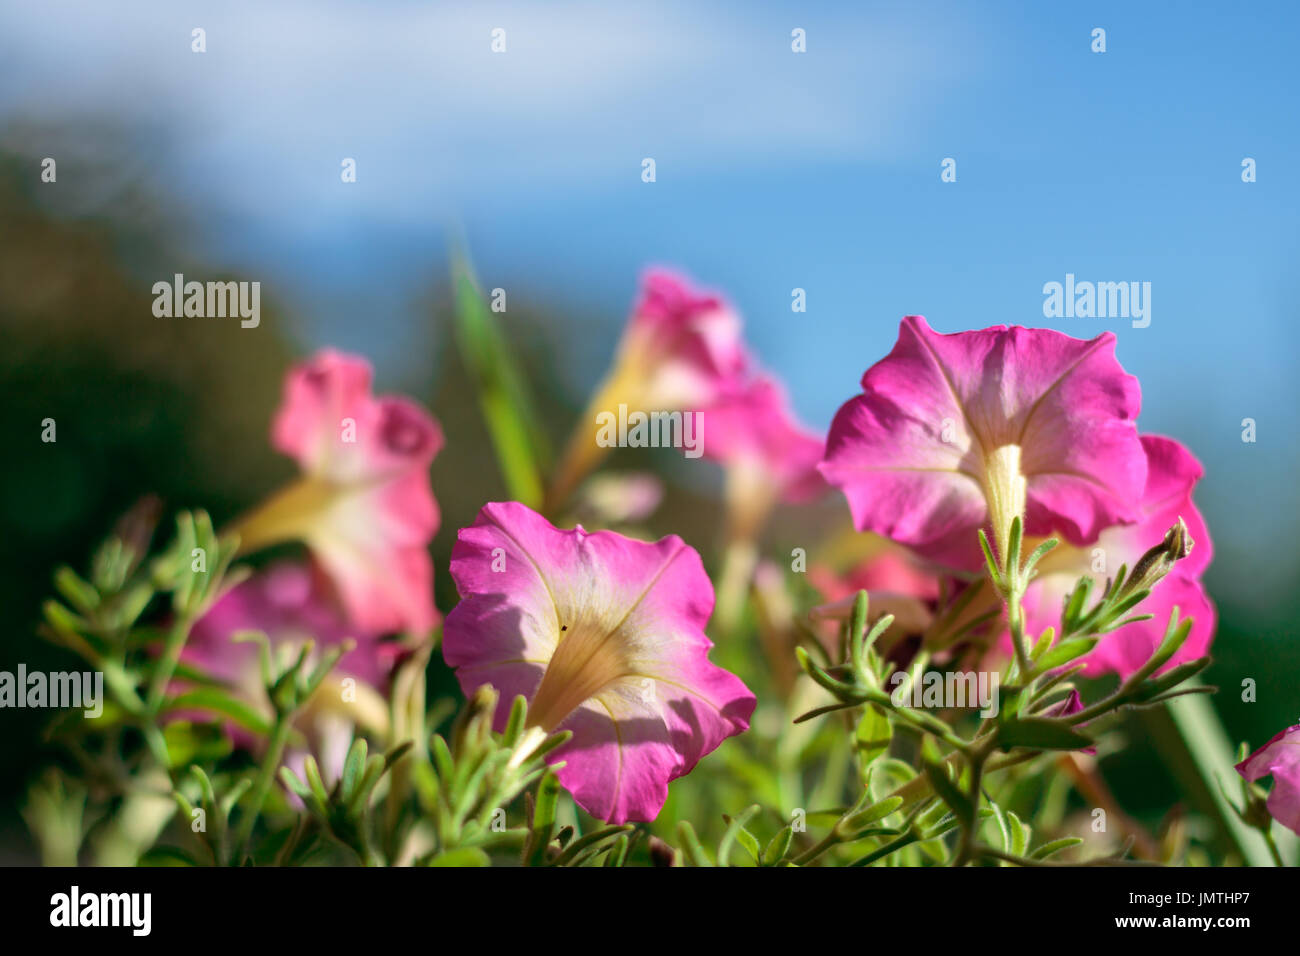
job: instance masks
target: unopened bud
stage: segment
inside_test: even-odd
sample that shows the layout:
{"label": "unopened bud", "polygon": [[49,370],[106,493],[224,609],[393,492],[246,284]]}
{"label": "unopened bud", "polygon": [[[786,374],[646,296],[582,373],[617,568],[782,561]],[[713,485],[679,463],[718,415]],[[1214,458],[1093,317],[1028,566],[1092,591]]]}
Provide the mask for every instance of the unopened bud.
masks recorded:
{"label": "unopened bud", "polygon": [[657,837],[650,836],[648,847],[651,862],[654,867],[672,867],[676,865],[677,854],[673,847]]}
{"label": "unopened bud", "polygon": [[123,575],[129,575],[139,564],[141,559],[148,551],[150,542],[163,510],[162,500],[158,496],[150,494],[137,501],[132,507],[118,522],[114,530],[114,536],[122,542],[124,564]]}
{"label": "unopened bud", "polygon": [[467,752],[466,747],[476,749],[482,746],[490,732],[499,694],[491,685],[481,685],[466,703],[457,718],[451,734],[452,751],[459,755]]}
{"label": "unopened bud", "polygon": [[1126,590],[1130,592],[1152,589],[1172,568],[1175,562],[1186,557],[1195,545],[1181,516],[1177,522],[1167,533],[1161,543],[1148,550],[1137,562],[1129,576]]}

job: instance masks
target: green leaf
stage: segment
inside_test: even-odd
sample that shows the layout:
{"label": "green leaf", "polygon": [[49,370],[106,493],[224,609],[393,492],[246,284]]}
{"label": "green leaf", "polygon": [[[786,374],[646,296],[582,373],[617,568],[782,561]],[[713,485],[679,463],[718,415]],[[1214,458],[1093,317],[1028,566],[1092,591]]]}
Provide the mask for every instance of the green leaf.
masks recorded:
{"label": "green leaf", "polygon": [[624,867],[630,845],[630,840],[627,834],[619,837],[607,854],[604,865],[611,868]]}
{"label": "green leaf", "polygon": [[684,854],[694,867],[711,867],[715,865],[709,859],[706,852],[689,821],[682,820],[678,825],[678,833]]}
{"label": "green leaf", "polygon": [[618,837],[628,835],[634,828],[630,823],[605,827],[582,836],[569,844],[555,862],[556,866],[577,865],[584,856],[593,855],[604,850],[603,844],[608,843],[612,844]]}
{"label": "green leaf", "polygon": [[445,739],[440,735],[435,734],[431,740],[430,752],[433,757],[433,761],[441,786],[446,787],[453,781],[455,773],[455,764]]}
{"label": "green leaf", "polygon": [[[730,866],[730,853],[733,843],[737,841],[741,832],[745,830],[745,826],[761,809],[757,803],[749,807],[737,817],[733,819],[724,815],[728,827],[719,843],[717,855],[718,866]],[[751,834],[750,841],[757,845]]]}
{"label": "green leaf", "polygon": [[[941,865],[947,862],[949,854],[947,845],[937,837],[932,839],[918,840],[915,845],[920,852],[932,861]],[[957,825],[954,817],[949,830]]]}
{"label": "green leaf", "polygon": [[[739,843],[752,858],[757,865],[761,862],[762,852],[760,845],[756,837],[746,827],[740,826],[734,835],[735,842]],[[730,822],[730,817],[723,816]]]}
{"label": "green leaf", "polygon": [[387,771],[413,749],[414,742],[410,740],[406,740],[390,749],[384,756],[383,761],[383,770]]}
{"label": "green leaf", "polygon": [[996,588],[1002,589],[1002,576],[998,564],[995,560],[985,532],[982,528],[978,531],[978,537],[985,560],[988,573]]}
{"label": "green leaf", "polygon": [[78,635],[89,628],[89,622],[74,613],[59,602],[52,600],[46,600],[42,606],[45,618],[52,629],[59,635]]}
{"label": "green leaf", "polygon": [[243,728],[267,737],[271,731],[271,725],[268,719],[247,704],[232,696],[224,690],[216,687],[207,687],[189,691],[169,700],[163,709],[168,713],[195,709],[206,710],[227,717]]}
{"label": "green leaf", "polygon": [[998,747],[1005,751],[1018,747],[1043,750],[1075,750],[1090,746],[1092,739],[1060,720],[1038,717],[1025,717],[1003,723],[998,730]]}
{"label": "green leaf", "polygon": [[1025,580],[1028,580],[1030,573],[1042,558],[1059,544],[1059,540],[1055,538],[1051,538],[1044,541],[1037,546],[1025,563],[1022,570]]}
{"label": "green leaf", "polygon": [[1051,646],[1055,633],[1055,629],[1049,626],[1041,634],[1029,652],[1029,657],[1031,661],[1036,662],[1047,649]]}
{"label": "green leaf", "polygon": [[1011,831],[1011,844],[1009,852],[1016,856],[1023,856],[1027,849],[1032,835],[1031,827],[1025,823],[1012,811],[1007,811],[1006,815]]}
{"label": "green leaf", "polygon": [[1030,859],[1037,860],[1044,860],[1059,852],[1084,843],[1082,838],[1071,836],[1048,842],[1035,849],[1030,855]]}
{"label": "green leaf", "polygon": [[1080,620],[1094,584],[1093,579],[1085,576],[1077,582],[1067,601],[1063,616],[1063,622],[1066,631],[1075,630]]}
{"label": "green leaf", "polygon": [[998,829],[1003,851],[1010,852],[1013,840],[1011,828],[1005,812],[1000,806],[990,800],[989,804],[993,812],[993,817]]}
{"label": "green leaf", "polygon": [[1181,697],[1193,695],[1209,695],[1217,692],[1218,688],[1214,686],[1197,685],[1199,686],[1175,689],[1153,697],[1145,698],[1139,703],[1132,705],[1140,709],[1155,707],[1167,702]]}
{"label": "green leaf", "polygon": [[1179,610],[1176,606],[1172,610],[1165,634],[1160,644],[1145,666],[1152,672],[1158,669],[1173,656],[1188,638],[1193,621],[1191,618],[1179,622]]}
{"label": "green leaf", "polygon": [[850,815],[843,820],[843,831],[848,834],[853,834],[872,823],[885,818],[900,808],[905,800],[902,796],[895,795],[882,800]]}
{"label": "green leaf", "polygon": [[529,835],[524,850],[523,861],[526,866],[540,866],[546,862],[546,849],[551,842],[555,824],[560,784],[554,770],[548,769],[539,782],[537,788],[537,794],[532,806]]}
{"label": "green leaf", "polygon": [[453,253],[452,274],[456,308],[456,339],[465,368],[472,380],[510,497],[533,508],[540,508],[543,496],[542,463],[548,456],[541,430],[536,421],[525,381],[516,364],[509,344],[495,316],[481,297],[469,260],[461,250]]}
{"label": "green leaf", "polygon": [[810,711],[804,713],[793,719],[792,723],[799,724],[830,713],[859,706],[858,704],[850,702],[842,702],[816,708]]}
{"label": "green leaf", "polygon": [[328,805],[330,799],[329,794],[319,770],[319,766],[314,756],[308,754],[304,760],[304,771],[307,781],[316,800],[323,807]]}
{"label": "green leaf", "polygon": [[451,850],[435,857],[427,864],[431,867],[486,867],[492,865],[489,856],[482,849],[472,847]]}
{"label": "green leaf", "polygon": [[1211,662],[1210,657],[1203,657],[1172,668],[1167,672],[1144,683],[1136,694],[1134,699],[1138,701],[1150,701],[1164,694],[1203,671]]}
{"label": "green leaf", "polygon": [[513,746],[518,740],[523,730],[526,717],[526,698],[522,695],[516,695],[512,702],[506,727],[501,739],[506,746]]}
{"label": "green leaf", "polygon": [[925,771],[935,792],[955,813],[958,820],[969,824],[974,818],[974,807],[969,798],[949,779],[945,766],[927,761],[925,765]]}
{"label": "green leaf", "polygon": [[163,731],[168,760],[172,767],[180,767],[191,763],[214,762],[228,756],[233,746],[219,725],[181,721],[168,723]]}
{"label": "green leaf", "polygon": [[193,855],[178,847],[159,845],[145,852],[140,858],[139,865],[147,867],[198,867],[202,865]]}
{"label": "green leaf", "polygon": [[793,836],[793,827],[788,825],[776,834],[768,843],[763,851],[761,861],[763,866],[774,866],[785,858],[791,844]]}
{"label": "green leaf", "polygon": [[1020,515],[1012,519],[1008,537],[1007,548],[1008,553],[1005,557],[1006,568],[1010,575],[1018,579],[1021,572],[1021,552],[1023,529]]}
{"label": "green leaf", "polygon": [[279,770],[280,779],[287,788],[306,803],[311,803],[313,798],[312,791],[294,772],[291,768],[282,766]]}
{"label": "green leaf", "polygon": [[1041,671],[1048,671],[1069,663],[1092,650],[1100,638],[1082,637],[1063,640],[1044,654],[1041,659],[1037,661],[1037,668]]}
{"label": "green leaf", "polygon": [[56,588],[73,607],[83,614],[89,615],[99,606],[100,595],[92,585],[81,578],[70,567],[64,566],[55,571],[54,580]]}
{"label": "green leaf", "polygon": [[[228,818],[234,808],[244,795],[254,785],[254,779],[250,776],[245,776],[233,784],[219,802],[221,818]],[[196,770],[199,768],[191,768]]]}
{"label": "green leaf", "polygon": [[343,804],[349,804],[359,788],[365,768],[368,749],[365,738],[359,737],[353,741],[346,758],[341,783],[340,799]]}
{"label": "green leaf", "polygon": [[867,704],[855,730],[854,743],[859,757],[860,773],[865,782],[874,762],[888,751],[892,737],[892,725],[887,716],[875,706]]}

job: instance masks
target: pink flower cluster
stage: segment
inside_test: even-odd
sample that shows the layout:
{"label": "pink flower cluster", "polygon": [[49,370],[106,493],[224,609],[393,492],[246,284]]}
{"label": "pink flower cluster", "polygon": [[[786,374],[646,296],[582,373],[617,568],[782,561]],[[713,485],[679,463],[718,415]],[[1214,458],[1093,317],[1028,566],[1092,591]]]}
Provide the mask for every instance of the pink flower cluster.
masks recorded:
{"label": "pink flower cluster", "polygon": [[[1059,617],[1061,597],[1080,574],[1107,575],[1138,557],[1181,516],[1195,540],[1194,554],[1162,582],[1147,608],[1156,619],[1127,625],[1104,638],[1087,661],[1095,669],[1131,673],[1153,650],[1173,604],[1198,620],[1180,659],[1204,652],[1213,630],[1213,610],[1198,579],[1211,557],[1210,539],[1190,496],[1202,470],[1188,451],[1171,439],[1138,435],[1138,382],[1118,366],[1110,333],[1085,342],[1052,331],[1002,327],[942,336],[914,315],[903,320],[895,349],[862,377],[862,392],[839,409],[826,440],[796,422],[780,382],[757,369],[742,341],[738,316],[725,301],[663,271],[648,274],[602,395],[634,398],[646,407],[695,411],[703,417],[703,448],[750,497],[754,516],[777,501],[806,501],[833,485],[844,491],[856,528],[892,540],[891,551],[843,581],[818,572],[833,615],[863,586],[920,628],[939,594],[938,574],[964,574],[981,568],[976,529],[985,528],[1001,550],[1011,518],[1022,514],[1027,537],[1063,539],[1026,594],[1026,615],[1036,631]],[[665,802],[668,784],[749,723],[756,699],[741,681],[709,660],[714,591],[698,553],[675,535],[648,543],[608,531],[562,530],[520,503],[485,504],[472,526],[459,530],[449,569],[462,598],[444,621],[443,653],[467,695],[486,683],[501,691],[500,721],[517,693],[528,699],[530,725],[573,735],[554,755],[562,782],[591,814],[612,822],[653,819]],[[226,595],[197,628],[190,660],[235,685],[248,685],[250,657],[225,650],[233,631],[255,626],[280,643],[310,634],[320,641],[356,640],[340,671],[381,687],[389,669],[379,636],[399,631],[421,640],[437,625],[428,547],[439,520],[427,468],[443,443],[439,426],[425,410],[405,399],[373,397],[369,365],[359,358],[327,350],[290,373],[272,431],[274,445],[297,461],[303,476],[236,525],[246,551],[293,539],[306,544],[311,562],[273,566]],[[589,449],[569,455],[568,482],[591,464]]]}

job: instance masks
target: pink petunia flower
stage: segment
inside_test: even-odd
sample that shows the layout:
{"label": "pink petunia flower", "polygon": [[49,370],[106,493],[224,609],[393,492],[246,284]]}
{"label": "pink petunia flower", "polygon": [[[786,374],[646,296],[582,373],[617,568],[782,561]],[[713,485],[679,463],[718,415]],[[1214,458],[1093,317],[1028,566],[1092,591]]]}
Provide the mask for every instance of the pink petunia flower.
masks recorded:
{"label": "pink petunia flower", "polygon": [[300,464],[304,475],[235,525],[245,552],[289,540],[303,540],[334,581],[351,620],[364,629],[377,632],[405,630],[421,636],[437,623],[432,596],[432,562],[427,547],[440,521],[427,469],[444,442],[438,423],[421,407],[401,397],[372,397],[370,365],[362,358],[324,349],[310,361],[291,370],[272,429],[273,444]]}
{"label": "pink petunia flower", "polygon": [[663,806],[669,781],[685,774],[729,736],[746,730],[756,700],[739,679],[708,661],[711,642],[703,631],[713,606],[713,590],[697,552],[672,535],[650,544],[607,531],[559,530],[529,508],[514,502],[486,504],[472,526],[460,530],[450,568],[462,598],[444,622],[444,655],[467,695],[483,684],[491,684],[502,694],[497,719],[503,723],[512,699],[521,693],[530,701],[529,724],[547,731],[572,730],[574,738],[556,752],[561,782],[591,815],[610,822],[651,821]]}
{"label": "pink petunia flower", "polygon": [[798,423],[791,410],[785,391],[777,380],[767,375],[758,375],[742,388],[726,394],[700,414],[703,456],[726,465],[729,472],[746,474],[745,485],[766,488],[765,498],[790,502],[806,502],[823,493],[827,487],[818,470],[825,448],[825,438]]}
{"label": "pink petunia flower", "polygon": [[1195,620],[1187,640],[1164,668],[1201,657],[1207,652],[1215,630],[1216,613],[1199,579],[1213,557],[1213,546],[1203,518],[1192,501],[1192,491],[1203,470],[1186,448],[1168,437],[1145,435],[1140,439],[1148,460],[1147,479],[1137,523],[1106,528],[1093,545],[1082,548],[1061,544],[1040,563],[1037,577],[1030,583],[1023,603],[1028,631],[1036,635],[1049,625],[1059,628],[1063,602],[1080,576],[1094,578],[1094,595],[1099,595],[1108,577],[1112,577],[1123,563],[1131,569],[1147,550],[1160,542],[1181,517],[1194,544],[1189,555],[1178,561],[1133,613],[1152,614],[1153,618],[1126,625],[1104,636],[1094,650],[1084,658],[1090,675],[1110,672],[1126,677],[1144,665],[1163,638],[1173,607],[1178,606],[1181,615]]}
{"label": "pink petunia flower", "polygon": [[[297,718],[296,727],[310,738],[325,767],[338,771],[357,725],[382,736],[388,727],[387,706],[380,692],[395,658],[390,645],[381,644],[376,634],[359,630],[348,623],[332,600],[318,574],[305,564],[279,561],[230,589],[194,626],[182,654],[183,662],[221,681],[231,693],[270,719],[273,715],[262,684],[257,644],[232,639],[242,631],[259,631],[267,635],[277,667],[289,666],[307,641],[314,641],[316,659],[326,649],[352,639],[357,646],[345,653]],[[254,738],[246,732],[230,726],[230,737],[243,746],[251,746]],[[307,751],[296,747],[298,761]]]}
{"label": "pink petunia flower", "polygon": [[615,364],[616,374],[636,395],[637,404],[648,410],[699,409],[716,401],[719,396],[743,379],[750,362],[743,342],[739,316],[719,295],[694,289],[688,279],[658,268],[643,276],[641,296],[626,327]]}
{"label": "pink petunia flower", "polygon": [[596,441],[595,424],[603,413],[615,413],[621,404],[637,412],[694,412],[714,403],[722,396],[741,387],[751,363],[743,341],[739,315],[718,295],[696,290],[687,279],[660,268],[645,273],[639,299],[624,330],[610,371],[591,399],[558,466],[547,495],[548,509],[558,507],[605,455],[607,449]]}
{"label": "pink petunia flower", "polygon": [[1267,807],[1273,818],[1300,835],[1300,723],[1282,731],[1236,766],[1237,772],[1248,781],[1255,782],[1268,775],[1273,775],[1273,784],[1266,802]]}
{"label": "pink petunia flower", "polygon": [[1144,485],[1146,463],[1134,422],[1140,403],[1138,383],[1115,362],[1113,333],[1082,341],[1051,330],[1001,326],[949,335],[935,333],[919,315],[903,318],[894,351],[863,374],[863,394],[844,404],[832,422],[822,474],[846,494],[856,526],[912,546],[931,558],[973,570],[981,565],[975,530],[990,526],[1000,554],[1013,517],[1023,512],[1026,534],[1062,533],[1073,544],[1091,543],[1105,527],[1136,520],[1135,506]]}

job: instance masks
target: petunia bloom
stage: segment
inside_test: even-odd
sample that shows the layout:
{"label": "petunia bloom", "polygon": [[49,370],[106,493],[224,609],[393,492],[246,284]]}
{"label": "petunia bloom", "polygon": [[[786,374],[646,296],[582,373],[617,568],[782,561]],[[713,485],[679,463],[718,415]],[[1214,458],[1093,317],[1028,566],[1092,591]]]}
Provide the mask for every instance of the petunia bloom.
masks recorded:
{"label": "petunia bloom", "polygon": [[1236,766],[1236,770],[1246,780],[1253,782],[1272,774],[1273,784],[1266,802],[1267,807],[1273,818],[1300,835],[1300,723],[1282,731]]}
{"label": "petunia bloom", "polygon": [[421,636],[437,622],[432,596],[432,562],[427,547],[440,521],[427,469],[444,442],[439,425],[423,408],[404,398],[372,396],[370,365],[362,358],[326,349],[290,372],[272,430],[273,445],[299,463],[304,475],[235,525],[245,552],[289,540],[304,540],[337,588],[351,620],[368,631],[383,632],[405,630]]}
{"label": "petunia bloom", "polygon": [[462,598],[444,622],[444,655],[467,695],[489,683],[501,693],[497,720],[503,724],[512,698],[522,693],[529,701],[528,723],[548,732],[571,730],[574,737],[553,755],[565,765],[558,771],[561,782],[591,815],[610,822],[651,821],[663,806],[669,781],[685,774],[726,738],[747,728],[756,700],[738,678],[708,661],[711,642],[703,632],[713,606],[713,591],[697,552],[673,535],[649,544],[608,531],[559,530],[529,508],[514,502],[486,504],[472,526],[460,530],[451,561],[451,572]]}
{"label": "petunia bloom", "polygon": [[1146,488],[1140,500],[1138,522],[1105,529],[1093,545],[1083,548],[1060,544],[1039,564],[1037,577],[1029,584],[1024,601],[1027,629],[1036,635],[1049,625],[1059,627],[1063,602],[1080,576],[1092,576],[1096,594],[1124,563],[1131,571],[1140,557],[1151,547],[1158,544],[1181,517],[1193,543],[1190,554],[1176,562],[1133,613],[1154,615],[1151,619],[1128,624],[1104,636],[1085,660],[1090,675],[1111,672],[1126,677],[1145,664],[1162,640],[1174,606],[1195,620],[1187,639],[1165,668],[1205,655],[1215,631],[1216,614],[1199,578],[1212,560],[1213,548],[1206,524],[1191,498],[1203,468],[1186,448],[1172,439],[1144,434],[1140,439],[1148,461]]}
{"label": "petunia bloom", "polygon": [[919,315],[903,318],[894,350],[864,373],[861,394],[843,405],[832,422],[822,474],[846,494],[856,526],[911,546],[934,559],[973,570],[981,565],[975,531],[990,525],[1000,554],[1013,517],[1023,512],[1026,534],[1062,533],[1072,544],[1091,544],[1106,526],[1137,520],[1135,505],[1144,487],[1146,462],[1134,423],[1140,405],[1139,384],[1117,364],[1111,332],[1083,342],[1052,330],[1000,326],[948,335],[935,333]]}
{"label": "petunia bloom", "polygon": [[729,480],[743,486],[749,494],[768,503],[776,501],[805,502],[824,492],[827,486],[818,469],[825,447],[824,437],[800,424],[793,415],[785,391],[776,379],[761,373],[741,388],[726,394],[700,414],[701,446],[704,457],[721,462],[727,467]]}
{"label": "petunia bloom", "polygon": [[694,289],[688,280],[666,270],[650,270],[643,278],[641,295],[620,341],[613,377],[629,390],[624,399],[648,410],[697,409],[710,404],[742,378],[750,363],[743,341],[739,316],[719,295]]}
{"label": "petunia bloom", "polygon": [[720,296],[695,289],[688,280],[667,270],[655,269],[644,274],[639,298],[623,333],[610,371],[591,399],[558,466],[546,499],[551,507],[559,506],[608,450],[596,441],[595,425],[604,413],[616,414],[621,404],[637,412],[694,412],[714,403],[723,395],[738,388],[746,377],[751,362],[743,342],[740,317]]}
{"label": "petunia bloom", "polygon": [[[286,666],[294,660],[307,640],[315,643],[314,657],[351,639],[356,646],[345,653],[297,718],[298,729],[310,737],[326,768],[341,770],[343,754],[350,743],[353,728],[359,726],[382,736],[388,727],[387,705],[379,692],[395,659],[388,646],[380,643],[376,634],[363,631],[348,623],[313,569],[305,564],[279,561],[232,588],[195,624],[181,656],[185,663],[222,682],[228,691],[268,718],[273,715],[262,684],[257,644],[232,640],[239,632],[260,631],[268,637],[277,666]],[[252,736],[232,727],[231,736],[239,743],[251,746]],[[298,760],[306,751],[295,751]]]}

